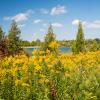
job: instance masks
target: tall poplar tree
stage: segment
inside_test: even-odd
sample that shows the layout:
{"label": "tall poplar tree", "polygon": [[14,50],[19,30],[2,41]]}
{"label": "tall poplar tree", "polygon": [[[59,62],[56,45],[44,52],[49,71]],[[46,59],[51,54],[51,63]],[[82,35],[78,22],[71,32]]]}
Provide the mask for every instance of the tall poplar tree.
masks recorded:
{"label": "tall poplar tree", "polygon": [[79,20],[78,30],[75,43],[74,42],[73,48],[73,52],[76,53],[84,52],[85,50],[85,43],[84,34],[82,26],[82,24]]}

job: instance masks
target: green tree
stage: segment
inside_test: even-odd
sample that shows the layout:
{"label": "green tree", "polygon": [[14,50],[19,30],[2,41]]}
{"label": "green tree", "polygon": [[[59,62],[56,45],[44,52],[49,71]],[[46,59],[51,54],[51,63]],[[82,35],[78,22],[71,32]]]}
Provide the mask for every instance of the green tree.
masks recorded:
{"label": "green tree", "polygon": [[84,34],[82,26],[82,24],[79,20],[78,32],[77,33],[76,40],[73,46],[74,49],[73,50],[74,53],[78,53],[86,51],[85,50],[85,43]]}
{"label": "green tree", "polygon": [[31,43],[31,46],[36,46],[36,41],[33,40]]}
{"label": "green tree", "polygon": [[7,42],[6,44],[7,40],[6,42],[5,32],[4,34],[2,27],[0,27],[0,57],[3,56],[7,55],[8,52],[7,47]]}
{"label": "green tree", "polygon": [[75,40],[72,44],[71,48],[73,53],[75,54],[77,52],[76,49],[76,42]]}
{"label": "green tree", "polygon": [[0,27],[0,42],[4,37],[4,33],[2,29],[2,27]]}
{"label": "green tree", "polygon": [[40,46],[41,45],[41,41],[42,40],[38,39],[36,41],[36,46]]}
{"label": "green tree", "polygon": [[43,49],[46,50],[46,49],[50,50],[49,44],[57,39],[56,38],[56,37],[53,31],[52,25],[50,23],[50,26],[49,26],[47,34],[46,34],[43,46]]}
{"label": "green tree", "polygon": [[25,40],[21,40],[20,43],[20,44],[23,48],[25,46],[30,46],[31,43],[29,41]]}
{"label": "green tree", "polygon": [[2,29],[2,27],[0,27],[0,50],[1,54],[2,52],[4,48],[3,49],[4,46],[3,41],[4,37],[4,33]]}
{"label": "green tree", "polygon": [[21,32],[17,25],[17,24],[14,20],[11,25],[11,26],[8,37],[9,41],[9,47],[8,45],[9,53],[9,54],[13,55],[19,53],[21,49],[20,42],[20,36]]}
{"label": "green tree", "polygon": [[91,44],[88,45],[89,50],[87,51],[96,51],[100,49],[99,46],[98,42],[95,40],[93,40]]}

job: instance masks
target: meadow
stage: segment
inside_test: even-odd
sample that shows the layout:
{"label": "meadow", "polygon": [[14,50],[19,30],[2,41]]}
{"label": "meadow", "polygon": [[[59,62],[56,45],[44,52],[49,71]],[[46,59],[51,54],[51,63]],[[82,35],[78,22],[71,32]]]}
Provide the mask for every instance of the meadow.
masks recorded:
{"label": "meadow", "polygon": [[0,0],[0,100],[100,100],[100,13],[99,15],[100,9],[100,0],[58,0]]}
{"label": "meadow", "polygon": [[47,52],[35,50],[32,56],[27,57],[27,56],[23,54],[21,55],[17,55],[3,58],[0,62],[0,100],[100,100],[100,50],[93,52],[89,52],[76,54],[70,53],[59,53],[51,52],[48,50],[45,51]]}
{"label": "meadow", "polygon": [[[37,46],[39,46],[39,49],[37,49],[32,52],[32,55],[24,51],[23,47],[27,44],[28,49],[31,45],[32,44],[28,45],[27,42],[20,39],[20,34],[21,32],[17,26],[17,22],[13,21],[8,36],[5,35],[1,27],[0,30],[0,100],[100,100],[100,40],[95,38],[92,42],[85,40],[82,25],[82,24],[79,20],[78,30],[77,34],[76,39],[69,42],[63,42],[65,41],[60,42],[56,39],[56,35],[54,34],[52,25],[49,26],[48,31],[44,38],[44,42],[36,41]],[[64,48],[70,48],[70,52],[60,52],[60,48],[65,44]]]}

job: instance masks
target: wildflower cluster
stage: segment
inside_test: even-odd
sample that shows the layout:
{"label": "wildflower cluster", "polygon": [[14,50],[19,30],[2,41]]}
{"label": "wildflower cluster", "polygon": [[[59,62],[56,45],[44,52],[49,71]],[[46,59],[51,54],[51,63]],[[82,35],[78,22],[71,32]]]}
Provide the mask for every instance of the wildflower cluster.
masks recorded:
{"label": "wildflower cluster", "polygon": [[[48,50],[46,52],[42,51],[38,51],[36,49],[33,53],[33,56],[29,57],[28,57],[24,55],[17,55],[13,57],[12,56],[4,58],[5,59],[0,60],[0,99],[9,100],[99,100],[100,98],[100,51],[83,53],[78,54],[74,55],[71,53],[58,54],[53,53]],[[55,44],[57,43],[53,44],[51,45],[57,45]]]}

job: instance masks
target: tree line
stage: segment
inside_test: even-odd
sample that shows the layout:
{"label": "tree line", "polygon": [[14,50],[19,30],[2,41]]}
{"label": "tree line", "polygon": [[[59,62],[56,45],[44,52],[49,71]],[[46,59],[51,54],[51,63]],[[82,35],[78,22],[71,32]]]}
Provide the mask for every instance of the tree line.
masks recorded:
{"label": "tree line", "polygon": [[0,55],[2,56],[11,55],[15,55],[20,53],[24,51],[23,50],[22,47],[25,46],[41,46],[43,50],[50,49],[49,44],[54,41],[58,41],[56,42],[59,43],[60,46],[66,46],[72,48],[72,52],[75,53],[77,53],[89,51],[93,51],[100,50],[100,39],[96,39],[92,40],[91,39],[87,40],[85,40],[84,35],[82,24],[83,23],[79,22],[77,36],[76,35],[76,40],[66,40],[60,41],[56,40],[56,36],[54,32],[53,31],[52,25],[49,26],[48,31],[44,39],[44,42],[42,42],[38,39],[35,41],[30,42],[25,40],[23,40],[20,38],[21,32],[21,31],[18,27],[16,22],[14,21],[13,20],[10,28],[10,29],[7,36],[6,34],[5,34],[1,26],[0,29]]}

